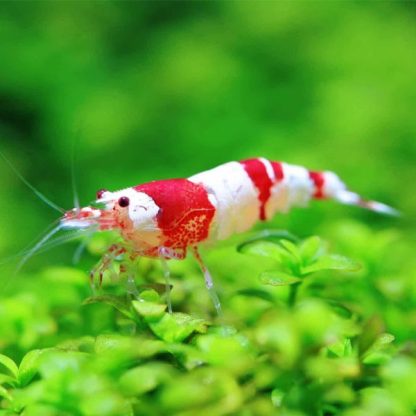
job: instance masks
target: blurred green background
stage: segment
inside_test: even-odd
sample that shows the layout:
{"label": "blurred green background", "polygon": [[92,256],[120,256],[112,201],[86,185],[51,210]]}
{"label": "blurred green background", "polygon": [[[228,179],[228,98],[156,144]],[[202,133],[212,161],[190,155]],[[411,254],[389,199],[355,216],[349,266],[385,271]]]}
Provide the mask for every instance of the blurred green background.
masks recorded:
{"label": "blurred green background", "polygon": [[[3,2],[0,11],[0,148],[33,184],[59,205],[69,209],[72,205],[71,176],[71,150],[75,143],[75,168],[81,201],[86,205],[100,188],[117,189],[155,179],[186,176],[230,160],[259,156],[305,165],[313,169],[330,169],[336,171],[352,189],[395,206],[406,214],[400,225],[415,226],[411,216],[416,203],[412,190],[416,150],[415,83],[416,8],[413,3],[313,2],[105,2]],[[0,165],[0,251],[4,257],[23,247],[57,216],[25,188],[2,161]],[[322,230],[321,224],[343,216],[353,217],[373,222],[375,227],[383,227],[392,221],[355,209],[317,203],[309,211],[301,210],[275,220],[275,224],[305,235]]]}

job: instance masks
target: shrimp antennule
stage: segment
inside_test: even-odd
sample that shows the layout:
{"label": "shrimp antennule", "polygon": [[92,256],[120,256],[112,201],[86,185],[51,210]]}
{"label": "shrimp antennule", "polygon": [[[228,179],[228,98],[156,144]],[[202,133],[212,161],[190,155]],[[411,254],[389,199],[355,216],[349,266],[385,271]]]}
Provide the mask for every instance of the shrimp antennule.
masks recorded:
{"label": "shrimp antennule", "polygon": [[49,206],[54,209],[61,213],[65,213],[65,210],[54,203],[50,200],[33,186],[30,182],[26,180],[23,176],[6,157],[1,151],[0,155],[7,164],[20,180],[30,189],[34,192],[36,196]]}
{"label": "shrimp antennule", "polygon": [[42,247],[49,239],[63,228],[62,223],[60,223],[39,240],[31,249],[27,252],[19,263],[16,269],[16,273],[21,270],[23,266],[38,250],[42,248]]}

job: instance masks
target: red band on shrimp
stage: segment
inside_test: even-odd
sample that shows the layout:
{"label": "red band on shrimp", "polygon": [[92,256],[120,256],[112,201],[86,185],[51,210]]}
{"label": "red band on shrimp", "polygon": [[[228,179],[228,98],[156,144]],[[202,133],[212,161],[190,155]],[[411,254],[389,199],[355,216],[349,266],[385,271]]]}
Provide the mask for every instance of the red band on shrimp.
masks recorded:
{"label": "red band on shrimp", "polygon": [[278,182],[283,180],[284,178],[284,173],[282,164],[278,162],[275,162],[271,161],[270,163],[272,166],[275,176],[275,182]]}
{"label": "red band on shrimp", "polygon": [[152,198],[160,210],[157,216],[157,223],[165,238],[164,244],[166,247],[179,248],[185,248],[190,245],[200,242],[208,238],[211,223],[215,214],[215,208],[208,199],[208,193],[202,185],[196,184],[186,179],[173,179],[167,180],[155,181],[134,187],[134,189],[140,192],[144,192]]}
{"label": "red band on shrimp", "polygon": [[325,182],[324,174],[322,172],[310,171],[309,172],[309,176],[310,178],[313,182],[315,187],[315,191],[313,195],[313,197],[317,199],[321,199],[325,198],[324,190],[323,189]]}
{"label": "red band on shrimp", "polygon": [[266,220],[265,205],[269,199],[271,194],[271,188],[273,184],[267,172],[267,170],[264,164],[261,160],[257,159],[250,159],[246,160],[240,161],[254,185],[258,191],[258,197],[260,204],[260,211],[259,218],[262,220]]}

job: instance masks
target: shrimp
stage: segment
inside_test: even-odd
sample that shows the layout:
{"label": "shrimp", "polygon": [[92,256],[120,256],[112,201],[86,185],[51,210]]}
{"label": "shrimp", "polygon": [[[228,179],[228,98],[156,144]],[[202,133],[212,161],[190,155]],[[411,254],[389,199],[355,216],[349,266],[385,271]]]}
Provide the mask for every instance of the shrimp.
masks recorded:
{"label": "shrimp", "polygon": [[198,251],[201,243],[226,239],[231,235],[249,230],[256,222],[269,220],[277,213],[284,213],[297,206],[306,206],[311,199],[332,199],[342,203],[360,206],[384,214],[397,215],[397,211],[382,203],[363,199],[357,194],[350,191],[335,173],[311,171],[303,167],[280,162],[270,161],[264,157],[230,162],[187,178],[158,180],[112,192],[104,189],[98,191],[94,205],[73,209],[65,212],[58,227],[51,232],[63,229],[90,230],[117,230],[123,242],[111,246],[99,265],[92,273],[92,277],[98,272],[101,281],[104,272],[114,259],[122,255],[131,260],[141,256],[159,258],[163,264],[165,277],[170,276],[165,260],[186,258],[188,249],[192,251],[200,267],[216,310],[220,311],[220,303],[214,289],[213,280]]}

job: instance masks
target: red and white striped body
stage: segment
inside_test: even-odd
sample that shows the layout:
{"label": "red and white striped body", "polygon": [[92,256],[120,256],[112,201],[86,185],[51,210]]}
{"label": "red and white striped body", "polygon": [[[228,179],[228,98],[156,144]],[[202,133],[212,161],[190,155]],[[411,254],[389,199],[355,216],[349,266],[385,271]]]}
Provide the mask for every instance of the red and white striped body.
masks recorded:
{"label": "red and white striped body", "polygon": [[86,228],[98,223],[99,230],[118,229],[133,255],[140,255],[154,257],[161,256],[161,250],[169,250],[169,257],[184,258],[188,247],[195,247],[202,242],[220,240],[249,229],[258,221],[270,220],[278,211],[284,213],[296,206],[306,206],[311,199],[333,198],[343,203],[358,205],[383,213],[396,214],[393,209],[381,203],[364,200],[355,193],[348,191],[337,175],[331,172],[315,172],[299,166],[259,158],[235,162],[229,162],[185,179],[172,179],[155,181],[114,192],[106,191],[99,191],[96,202],[104,205],[104,209],[95,209],[91,207],[68,211],[62,220],[64,228]]}
{"label": "red and white striped body", "polygon": [[[124,241],[112,245],[90,274],[92,285],[97,274],[101,285],[104,273],[121,254],[126,255],[119,269],[120,275],[126,275],[129,286],[134,280],[134,259],[139,256],[160,257],[166,282],[168,311],[171,312],[169,272],[165,259],[183,259],[190,247],[204,275],[206,286],[216,309],[220,313],[220,303],[213,286],[213,280],[198,251],[198,245],[204,242],[224,239],[233,234],[248,230],[259,220],[264,221],[270,219],[278,212],[286,212],[295,206],[305,206],[313,198],[317,199],[330,198],[346,204],[356,205],[385,214],[398,215],[398,211],[380,202],[364,200],[356,193],[349,191],[337,175],[331,172],[315,172],[299,166],[259,158],[227,163],[185,179],[175,179],[155,181],[113,192],[103,190],[97,191],[97,199],[93,205],[80,208],[75,197],[75,208],[65,211],[49,200],[33,187],[0,153],[22,181],[46,203],[64,214],[59,223],[36,243],[24,256],[20,263],[19,268],[54,235],[62,229],[85,230],[90,234],[99,230],[118,230]],[[129,288],[135,296],[139,296],[138,290]]]}
{"label": "red and white striped body", "polygon": [[183,259],[190,247],[204,275],[206,286],[217,311],[221,309],[220,302],[214,288],[212,278],[197,249],[198,245],[204,242],[224,239],[233,234],[249,230],[256,222],[270,219],[278,212],[286,212],[295,206],[305,206],[312,199],[331,198],[343,203],[361,206],[381,213],[397,215],[397,211],[381,203],[362,199],[358,194],[348,191],[337,175],[331,172],[315,172],[299,166],[258,158],[224,164],[186,179],[159,180],[114,192],[98,190],[96,203],[100,208],[89,206],[80,209],[75,208],[65,213],[58,227],[54,229],[36,245],[36,250],[52,235],[61,229],[118,230],[124,242],[111,246],[98,265],[90,272],[92,282],[97,274],[101,285],[104,273],[119,255],[127,254],[127,261],[120,268],[120,273],[127,274],[128,281],[135,280],[130,261],[139,256],[157,257],[161,259],[167,286],[168,311],[172,311],[170,299],[169,271],[165,259]]}
{"label": "red and white striped body", "polygon": [[277,211],[285,212],[297,201],[308,200],[313,193],[313,183],[309,178],[306,170],[296,172],[299,179],[294,188],[293,177],[294,169],[286,165],[260,158],[239,162],[230,162],[212,169],[190,177],[189,180],[204,187],[208,192],[210,200],[216,209],[216,214],[211,225],[210,235],[211,239],[224,239],[235,233],[243,232],[251,228],[257,221],[271,219]]}
{"label": "red and white striped body", "polygon": [[235,162],[229,162],[185,179],[175,179],[155,181],[114,192],[100,191],[97,203],[105,203],[105,209],[99,210],[87,207],[78,212],[69,211],[63,220],[70,227],[81,220],[92,221],[99,224],[100,229],[118,229],[126,243],[130,245],[135,254],[147,256],[160,256],[160,248],[169,250],[178,258],[185,257],[187,248],[196,246],[205,241],[223,240],[233,234],[248,230],[259,220],[269,220],[278,212],[286,212],[295,206],[305,206],[313,198],[333,198],[345,203],[359,205],[382,212],[392,213],[392,209],[380,203],[362,200],[357,194],[348,191],[337,175],[331,172],[312,172],[303,167],[258,158]]}

